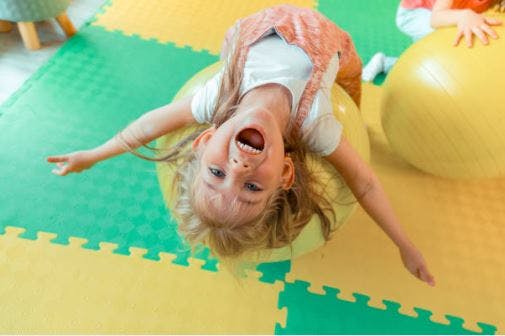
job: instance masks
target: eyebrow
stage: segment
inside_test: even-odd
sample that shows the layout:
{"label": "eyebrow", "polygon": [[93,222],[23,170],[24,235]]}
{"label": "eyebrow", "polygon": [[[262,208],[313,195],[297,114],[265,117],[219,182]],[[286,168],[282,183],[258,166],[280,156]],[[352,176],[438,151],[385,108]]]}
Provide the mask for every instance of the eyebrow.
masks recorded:
{"label": "eyebrow", "polygon": [[[250,205],[255,205],[261,203],[261,201],[260,200],[256,201],[252,201],[242,198],[239,196],[238,195],[237,199],[239,202],[244,203]],[[219,192],[213,185],[204,180],[205,185],[210,188],[210,189],[214,191]]]}

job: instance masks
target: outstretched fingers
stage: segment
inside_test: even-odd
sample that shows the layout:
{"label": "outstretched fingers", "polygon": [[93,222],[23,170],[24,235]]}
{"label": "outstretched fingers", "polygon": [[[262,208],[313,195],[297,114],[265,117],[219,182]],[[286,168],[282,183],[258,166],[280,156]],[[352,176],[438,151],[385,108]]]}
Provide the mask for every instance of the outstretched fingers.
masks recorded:
{"label": "outstretched fingers", "polygon": [[52,170],[52,173],[56,175],[63,176],[67,175],[69,171],[68,166],[64,166],[60,168],[56,168]]}
{"label": "outstretched fingers", "polygon": [[454,41],[453,46],[458,46],[460,42],[464,35],[463,31],[458,31],[458,32]]}
{"label": "outstretched fingers", "polygon": [[70,171],[69,155],[60,155],[58,156],[50,156],[46,158],[47,162],[51,163],[55,163],[57,167],[52,170],[52,173],[56,175],[63,176],[67,175]]}
{"label": "outstretched fingers", "polygon": [[421,264],[417,270],[416,274],[419,279],[425,282],[429,285],[431,286],[435,286],[435,280],[433,276],[428,270],[425,264],[422,265]]}
{"label": "outstretched fingers", "polygon": [[67,155],[62,155],[58,156],[51,156],[47,157],[46,161],[50,163],[67,162],[69,158],[68,157]]}
{"label": "outstretched fingers", "polygon": [[495,30],[490,27],[489,25],[485,24],[483,24],[480,28],[489,36],[494,39],[497,39],[498,37],[498,35]]}
{"label": "outstretched fingers", "polygon": [[458,46],[463,38],[466,44],[469,48],[473,46],[473,34],[485,45],[489,45],[489,37],[496,39],[498,38],[498,34],[491,26],[497,26],[502,24],[502,21],[498,19],[489,17],[485,17],[484,22],[479,26],[468,28],[463,28],[459,30],[454,41],[453,46]]}
{"label": "outstretched fingers", "polygon": [[470,29],[466,29],[464,32],[464,36],[466,43],[467,47],[469,47],[469,48],[473,46],[473,38],[472,31]]}
{"label": "outstretched fingers", "polygon": [[484,17],[484,19],[485,23],[491,26],[498,26],[502,24],[502,21],[499,19],[491,17]]}
{"label": "outstretched fingers", "polygon": [[482,29],[478,27],[473,27],[472,30],[473,34],[485,45],[489,44],[489,41],[487,36]]}
{"label": "outstretched fingers", "polygon": [[466,30],[462,30],[458,31],[458,33],[453,44],[453,46],[458,46],[462,39],[464,38],[464,39],[468,48],[472,47],[473,43],[472,34],[472,30],[470,29],[464,29]]}

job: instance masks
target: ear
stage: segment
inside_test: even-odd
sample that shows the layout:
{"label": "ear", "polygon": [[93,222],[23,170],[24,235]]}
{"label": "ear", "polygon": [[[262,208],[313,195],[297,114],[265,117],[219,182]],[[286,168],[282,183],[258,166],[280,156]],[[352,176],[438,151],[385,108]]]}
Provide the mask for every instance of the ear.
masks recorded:
{"label": "ear", "polygon": [[283,171],[281,177],[281,188],[285,190],[289,190],[292,186],[295,180],[295,168],[291,158],[289,156],[285,156],[284,159],[283,167]]}
{"label": "ear", "polygon": [[211,127],[205,130],[193,141],[192,146],[192,150],[195,151],[202,145],[204,145],[211,139],[214,134],[216,130],[214,126]]}

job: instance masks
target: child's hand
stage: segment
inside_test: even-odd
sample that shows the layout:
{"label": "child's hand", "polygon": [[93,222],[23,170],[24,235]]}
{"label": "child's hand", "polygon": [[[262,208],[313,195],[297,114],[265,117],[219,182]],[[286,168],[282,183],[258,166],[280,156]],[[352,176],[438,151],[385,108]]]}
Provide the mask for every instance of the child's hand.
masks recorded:
{"label": "child's hand", "polygon": [[56,175],[64,176],[70,173],[78,173],[93,166],[97,161],[96,157],[92,151],[78,151],[72,153],[56,156],[51,156],[47,158],[47,162],[56,163],[57,168],[53,169],[52,173]]}
{"label": "child's hand", "polygon": [[473,43],[472,38],[474,34],[485,46],[489,43],[488,35],[489,36],[494,39],[498,38],[497,33],[490,27],[493,26],[501,25],[501,21],[495,18],[486,17],[482,15],[478,14],[471,10],[465,10],[461,12],[461,16],[457,24],[458,32],[453,46],[457,46],[463,37],[464,37],[468,47],[472,47]]}
{"label": "child's hand", "polygon": [[410,244],[400,248],[401,257],[405,267],[415,276],[421,280],[427,283],[431,286],[435,286],[435,282],[434,278],[428,270],[426,263],[422,255],[418,249],[414,245]]}

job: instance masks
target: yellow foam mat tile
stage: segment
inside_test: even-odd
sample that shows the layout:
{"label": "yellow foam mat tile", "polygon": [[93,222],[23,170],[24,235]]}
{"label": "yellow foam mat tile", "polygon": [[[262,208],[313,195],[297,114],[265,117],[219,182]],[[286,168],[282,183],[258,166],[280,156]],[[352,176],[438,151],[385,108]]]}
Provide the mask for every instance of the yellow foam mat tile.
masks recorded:
{"label": "yellow foam mat tile", "polygon": [[[147,39],[155,39],[162,43],[172,42],[179,46],[189,46],[197,51],[206,50],[213,54],[219,54],[226,30],[238,19],[270,6],[286,3],[286,1],[278,0],[265,0],[243,1],[228,0],[212,1],[201,0],[193,1],[167,0],[111,0],[110,6],[106,7],[104,13],[98,15],[97,20],[92,24],[104,27],[108,30],[119,30],[128,35],[135,34]],[[288,2],[299,7],[316,8],[315,0],[293,0]]]}
{"label": "yellow foam mat tile", "polygon": [[277,320],[285,324],[286,312],[277,309],[278,294],[283,288],[283,283],[267,284],[258,281],[256,272],[247,278],[239,280],[225,271],[213,272],[201,270],[196,260],[188,267],[171,264],[172,255],[162,255],[162,261],[153,261],[142,258],[143,249],[131,249],[132,256],[113,255],[114,244],[103,244],[100,251],[87,250],[80,247],[84,240],[72,239],[69,247],[48,242],[54,235],[41,233],[36,241],[27,240],[16,237],[23,229],[8,228],[5,235],[0,235],[0,328],[1,333],[203,333],[207,334],[220,333],[272,334]]}
{"label": "yellow foam mat tile", "polygon": [[352,292],[358,292],[371,296],[370,305],[385,308],[382,299],[396,301],[402,305],[401,312],[416,317],[413,307],[425,308],[433,312],[432,320],[448,324],[445,314],[455,315],[465,319],[465,327],[472,330],[482,331],[475,323],[479,321],[495,325],[500,333],[505,333],[505,242],[505,179],[470,181],[442,179],[420,172],[400,159],[390,150],[380,125],[379,111],[381,88],[373,85],[364,85],[362,113],[368,127],[371,140],[371,164],[378,175],[403,225],[411,238],[422,251],[437,282],[436,287],[432,288],[414,278],[404,269],[396,248],[362,209],[356,212],[348,223],[335,233],[333,239],[323,248],[293,261],[291,271],[287,277],[289,281],[300,279],[311,283],[310,291],[324,293],[321,286],[325,285],[342,289],[341,298],[353,301]]}

